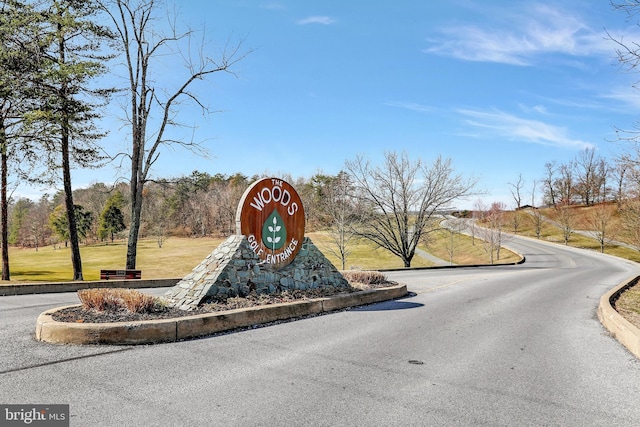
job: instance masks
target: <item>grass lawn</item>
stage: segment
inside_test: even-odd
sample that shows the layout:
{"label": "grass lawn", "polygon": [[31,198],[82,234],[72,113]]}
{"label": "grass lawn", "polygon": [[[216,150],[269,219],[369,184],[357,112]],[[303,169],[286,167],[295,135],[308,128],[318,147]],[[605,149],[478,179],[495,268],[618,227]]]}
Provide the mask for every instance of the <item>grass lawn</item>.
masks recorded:
{"label": "grass lawn", "polygon": [[[163,247],[159,248],[154,239],[141,239],[138,245],[137,268],[142,271],[142,277],[147,279],[158,278],[180,278],[186,275],[220,244],[225,239],[203,238],[172,238],[165,240]],[[11,282],[64,282],[71,280],[72,274],[70,249],[65,247],[54,249],[51,245],[37,249],[10,248],[10,264]],[[81,245],[81,254],[83,269],[84,280],[98,280],[102,269],[124,269],[126,254],[126,240],[107,244]],[[404,265],[400,259],[389,252],[376,247],[370,243],[362,241],[352,247],[352,252],[347,261],[346,269],[371,269],[400,268]],[[330,250],[330,239],[326,233],[313,232],[306,234],[337,268],[341,269],[341,261]],[[429,261],[416,255],[411,263],[413,267],[424,267],[434,265]]]}
{"label": "grass lawn", "polygon": [[[476,238],[475,240],[470,236],[462,234],[454,234],[453,236],[446,230],[440,229],[429,234],[429,245],[420,245],[420,248],[443,260],[451,260],[451,255],[453,255],[452,260],[454,264],[466,265],[481,264],[490,264],[490,259],[480,240]],[[502,247],[500,253],[500,259],[496,259],[496,255],[494,252],[494,264],[501,264],[517,262],[522,257]],[[506,242],[509,236],[505,236]]]}
{"label": "grass lawn", "polygon": [[[188,273],[221,243],[224,239],[202,238],[197,239],[187,238],[168,238],[160,249],[154,239],[141,239],[138,245],[137,268],[141,270],[143,278],[175,278],[182,277]],[[37,249],[30,249],[10,248],[10,270],[12,282],[31,282],[44,281],[57,282],[69,281],[72,277],[71,254],[69,248],[63,248],[54,249],[51,245]],[[84,280],[99,280],[101,269],[124,269],[127,249],[126,240],[112,243],[80,246],[83,269]]]}
{"label": "grass lawn", "polygon": [[[388,251],[377,247],[368,241],[361,240],[349,248],[351,252],[348,257],[345,267],[346,270],[353,269],[359,269],[368,270],[373,269],[402,268],[404,265],[401,259]],[[342,264],[339,257],[332,253],[331,248],[331,237],[325,232],[314,232],[306,234],[311,240],[338,269],[342,269]],[[424,267],[433,266],[432,262],[415,255],[410,266],[415,267]]]}
{"label": "grass lawn", "polygon": [[[203,238],[183,238],[171,237],[165,241],[161,249],[154,239],[141,239],[138,246],[137,268],[141,270],[143,278],[181,278],[187,274],[225,239]],[[11,282],[68,282],[72,276],[70,250],[64,247],[55,249],[51,246],[33,249],[10,248]],[[98,280],[100,269],[124,269],[126,253],[126,239],[109,244],[81,245],[84,280]],[[403,264],[400,258],[366,241],[360,241],[351,246],[345,269],[373,269],[402,268]],[[470,236],[455,234],[453,238],[453,264],[489,264],[489,258],[481,243],[476,239],[475,244]],[[438,231],[430,234],[429,244],[418,247],[447,262],[450,258],[452,236],[446,231]],[[342,262],[331,250],[331,238],[326,232],[311,232],[306,234],[338,269],[342,269]],[[621,246],[607,245],[605,253],[640,262],[640,252]],[[598,240],[573,233],[569,242],[570,246],[599,250]],[[561,230],[545,222],[542,228],[541,239],[558,243],[564,242]],[[521,212],[522,217],[518,231],[519,235],[536,237],[531,216]],[[519,260],[520,256],[502,248],[499,260],[494,263],[511,263]],[[435,265],[430,261],[415,254],[411,267],[427,267]],[[584,225],[584,218],[589,208],[576,210],[578,224]],[[611,239],[621,238],[612,232]],[[507,224],[511,223],[508,216],[515,212],[508,212]],[[507,225],[505,231],[511,231]]]}

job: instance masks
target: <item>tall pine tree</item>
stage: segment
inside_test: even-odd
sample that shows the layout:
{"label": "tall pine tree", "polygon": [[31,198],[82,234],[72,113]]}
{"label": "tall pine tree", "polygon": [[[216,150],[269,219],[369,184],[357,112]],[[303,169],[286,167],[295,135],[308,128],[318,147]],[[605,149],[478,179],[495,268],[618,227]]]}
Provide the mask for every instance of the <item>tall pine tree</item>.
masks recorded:
{"label": "tall pine tree", "polygon": [[39,150],[30,144],[31,138],[25,132],[25,114],[34,107],[37,97],[32,84],[35,75],[38,71],[40,54],[42,50],[41,39],[37,36],[41,22],[41,16],[31,5],[15,0],[0,0],[0,207],[1,215],[0,219],[2,258],[2,280],[10,280],[8,244],[8,202],[7,198],[9,169],[16,172],[33,163]]}
{"label": "tall pine tree", "polygon": [[113,37],[108,29],[98,24],[100,11],[94,1],[80,0],[48,0],[40,11],[43,17],[41,38],[46,41],[46,49],[41,59],[40,73],[36,81],[41,102],[39,108],[31,114],[32,126],[39,128],[46,155],[47,169],[57,174],[53,179],[60,179],[57,173],[61,173],[69,232],[74,280],[83,280],[77,224],[74,209],[71,176],[72,166],[89,167],[96,166],[103,159],[100,148],[95,142],[104,135],[98,131],[94,123],[100,117],[99,109],[107,100],[113,90],[92,88],[97,77],[106,72],[106,61],[111,57],[101,53],[102,44]]}

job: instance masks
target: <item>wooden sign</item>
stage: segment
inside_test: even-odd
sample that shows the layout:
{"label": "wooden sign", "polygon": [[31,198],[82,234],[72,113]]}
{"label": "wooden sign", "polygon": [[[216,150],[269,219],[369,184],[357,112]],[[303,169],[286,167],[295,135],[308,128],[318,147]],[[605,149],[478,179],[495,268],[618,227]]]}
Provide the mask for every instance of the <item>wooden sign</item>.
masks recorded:
{"label": "wooden sign", "polygon": [[277,268],[281,268],[291,263],[301,249],[305,228],[305,216],[302,202],[298,194],[290,184],[280,179],[274,178],[264,178],[254,183],[246,190],[239,203],[236,218],[237,233],[246,236],[251,248],[262,261]]}

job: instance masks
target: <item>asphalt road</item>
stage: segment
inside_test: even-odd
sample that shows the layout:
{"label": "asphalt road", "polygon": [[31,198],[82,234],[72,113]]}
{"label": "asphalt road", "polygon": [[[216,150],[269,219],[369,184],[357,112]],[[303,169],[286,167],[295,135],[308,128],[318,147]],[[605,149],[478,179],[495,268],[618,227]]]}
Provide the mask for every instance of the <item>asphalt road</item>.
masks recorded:
{"label": "asphalt road", "polygon": [[407,284],[412,297],[320,316],[196,340],[151,346],[71,346],[40,343],[33,339],[36,315],[48,308],[78,302],[74,294],[0,297],[0,403],[70,403],[71,426],[434,426],[640,426],[640,363],[606,332],[595,317],[599,296],[624,280],[640,273],[639,265],[595,253],[538,243],[532,240],[514,239],[509,245],[528,257],[522,266],[445,269],[388,273],[390,278]]}

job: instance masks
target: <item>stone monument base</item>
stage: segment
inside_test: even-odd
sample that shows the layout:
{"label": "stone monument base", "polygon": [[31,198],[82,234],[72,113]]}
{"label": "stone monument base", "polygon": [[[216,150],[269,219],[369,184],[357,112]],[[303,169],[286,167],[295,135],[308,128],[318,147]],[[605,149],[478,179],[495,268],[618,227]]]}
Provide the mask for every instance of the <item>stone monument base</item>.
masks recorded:
{"label": "stone monument base", "polygon": [[233,235],[220,245],[186,276],[178,282],[175,286],[165,293],[164,297],[171,306],[186,310],[193,310],[205,301],[245,295],[252,291],[259,293],[275,293],[287,290],[302,290],[326,287],[349,287],[348,282],[336,268],[308,238],[304,238],[301,249],[294,260],[287,266],[277,270],[267,263],[261,261],[252,249],[244,235]]}

